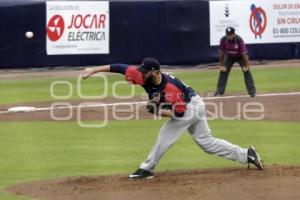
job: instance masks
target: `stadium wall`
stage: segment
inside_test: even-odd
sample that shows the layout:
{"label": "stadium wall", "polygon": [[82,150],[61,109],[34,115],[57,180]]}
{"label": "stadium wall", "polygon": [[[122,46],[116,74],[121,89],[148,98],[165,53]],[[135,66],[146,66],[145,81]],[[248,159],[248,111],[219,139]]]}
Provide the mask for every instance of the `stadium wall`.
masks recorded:
{"label": "stadium wall", "polygon": [[[78,66],[95,65],[119,62],[136,64],[140,62],[142,58],[150,56],[158,58],[163,64],[176,65],[190,65],[213,62],[217,62],[217,47],[210,46],[209,23],[209,2],[200,0],[164,1],[110,1],[110,54],[74,55],[47,55],[46,50],[46,2],[37,0],[33,1],[19,0],[8,0],[6,1],[0,1],[0,21],[1,25],[0,34],[0,68],[25,67],[68,66]],[[247,45],[251,59],[287,59],[300,58],[300,43],[282,43],[280,44],[255,44]],[[32,39],[25,38],[25,32],[29,30],[35,34]]]}

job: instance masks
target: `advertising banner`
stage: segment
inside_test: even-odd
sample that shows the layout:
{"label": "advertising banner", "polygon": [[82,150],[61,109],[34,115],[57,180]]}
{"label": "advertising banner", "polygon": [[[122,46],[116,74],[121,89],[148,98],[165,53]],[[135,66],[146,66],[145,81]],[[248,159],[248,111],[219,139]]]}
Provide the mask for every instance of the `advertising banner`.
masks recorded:
{"label": "advertising banner", "polygon": [[300,42],[300,0],[263,0],[265,1],[257,0],[239,0],[235,1],[209,1],[210,19],[210,46],[218,45],[221,37],[225,35],[225,28],[231,26],[236,29],[236,33],[242,37],[247,44],[268,43],[277,43]]}
{"label": "advertising banner", "polygon": [[47,31],[46,43],[47,55],[84,54],[109,54],[109,26],[110,28],[109,20],[109,2],[105,1],[46,1],[46,33]]}

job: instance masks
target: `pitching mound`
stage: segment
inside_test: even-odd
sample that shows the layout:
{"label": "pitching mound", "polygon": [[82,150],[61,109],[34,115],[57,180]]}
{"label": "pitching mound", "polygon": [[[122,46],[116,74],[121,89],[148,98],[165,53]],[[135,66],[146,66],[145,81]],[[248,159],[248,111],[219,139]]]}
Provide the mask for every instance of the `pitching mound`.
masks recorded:
{"label": "pitching mound", "polygon": [[198,170],[157,173],[155,178],[150,180],[131,180],[127,179],[127,175],[107,176],[100,176],[94,177],[86,176],[44,181],[37,181],[18,185],[8,189],[12,193],[40,199],[55,200],[74,200],[78,199],[83,200],[152,200],[156,199],[163,200],[189,200],[193,199],[202,200],[258,200],[262,199],[269,200],[300,199],[300,167],[294,167],[270,166],[264,171],[260,171],[252,169],[248,170],[244,168],[203,170]]}

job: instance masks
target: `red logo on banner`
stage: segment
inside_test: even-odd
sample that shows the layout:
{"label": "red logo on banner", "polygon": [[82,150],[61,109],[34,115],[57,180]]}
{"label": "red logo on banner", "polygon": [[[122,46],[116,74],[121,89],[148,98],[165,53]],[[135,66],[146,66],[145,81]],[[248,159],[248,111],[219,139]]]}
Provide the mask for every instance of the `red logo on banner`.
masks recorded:
{"label": "red logo on banner", "polygon": [[48,38],[52,41],[56,41],[60,39],[63,34],[64,30],[65,23],[64,22],[63,18],[59,15],[54,15],[49,21],[47,27],[47,32]]}
{"label": "red logo on banner", "polygon": [[255,4],[252,4],[251,7],[251,13],[249,22],[250,24],[250,28],[254,35],[255,35],[255,39],[256,39],[258,35],[261,39],[262,35],[262,34],[265,30],[267,23],[267,17],[265,11],[260,7],[256,7]]}

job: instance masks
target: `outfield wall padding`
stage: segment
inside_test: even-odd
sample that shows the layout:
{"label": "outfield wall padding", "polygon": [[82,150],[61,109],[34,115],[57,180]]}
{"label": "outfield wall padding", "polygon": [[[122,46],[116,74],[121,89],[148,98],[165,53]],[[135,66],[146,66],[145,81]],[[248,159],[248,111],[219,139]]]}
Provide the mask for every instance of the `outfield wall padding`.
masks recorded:
{"label": "outfield wall padding", "polygon": [[[141,59],[149,56],[158,58],[162,64],[179,65],[191,65],[218,61],[217,56],[217,47],[211,47],[209,43],[209,2],[200,0],[164,1],[110,1],[110,54],[88,55],[46,55],[46,5],[45,1],[7,0],[0,2],[0,22],[1,26],[0,33],[1,38],[0,43],[0,68],[25,67],[68,66],[76,66],[97,65],[117,62],[132,63],[140,63]],[[300,58],[300,43],[282,43],[280,44],[271,44],[247,45],[251,59],[287,59]],[[33,39],[29,40],[24,37],[25,32],[29,30],[33,31],[35,35]]]}

